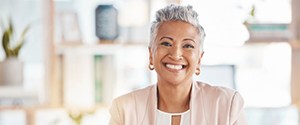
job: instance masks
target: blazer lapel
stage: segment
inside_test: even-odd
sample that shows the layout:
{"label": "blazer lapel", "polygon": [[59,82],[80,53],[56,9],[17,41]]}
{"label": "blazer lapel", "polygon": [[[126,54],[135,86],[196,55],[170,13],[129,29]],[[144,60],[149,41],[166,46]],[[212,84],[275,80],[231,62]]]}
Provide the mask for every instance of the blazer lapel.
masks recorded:
{"label": "blazer lapel", "polygon": [[[145,106],[147,107],[144,107],[145,111],[144,117],[140,123],[142,123],[139,125],[156,125],[156,118],[157,102],[157,86],[155,85],[153,85],[150,89],[148,96],[149,97],[144,96],[144,98],[148,99],[147,102],[148,102]],[[142,115],[144,114],[140,114],[138,115]]]}
{"label": "blazer lapel", "polygon": [[191,96],[190,103],[191,119],[191,125],[206,125],[206,122],[204,112],[205,110],[203,104],[203,95],[201,89],[197,84],[198,84],[197,82],[193,82]]}
{"label": "blazer lapel", "polygon": [[[204,102],[202,91],[200,85],[199,87],[197,82],[193,82],[191,94],[190,104],[191,118],[191,125],[207,125],[207,120],[206,122],[204,112],[205,110],[203,104],[203,100]],[[143,100],[148,99],[146,100],[147,102],[145,106],[144,104],[145,107],[138,108],[145,111],[137,111],[139,112],[138,114],[140,118],[142,118],[138,120],[139,125],[156,125],[156,121],[157,101],[157,85],[153,85],[150,89],[148,96],[148,97],[145,95],[141,95],[145,98],[140,100]],[[144,116],[143,118],[141,117],[140,116]]]}

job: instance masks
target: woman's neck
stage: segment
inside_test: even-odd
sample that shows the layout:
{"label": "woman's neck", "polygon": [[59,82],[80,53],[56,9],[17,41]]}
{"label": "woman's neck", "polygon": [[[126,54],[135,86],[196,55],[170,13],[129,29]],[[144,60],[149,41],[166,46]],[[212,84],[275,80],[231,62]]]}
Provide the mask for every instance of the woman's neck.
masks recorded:
{"label": "woman's neck", "polygon": [[183,112],[189,109],[190,108],[189,105],[191,92],[192,82],[187,83],[183,83],[179,85],[173,85],[165,83],[158,82],[158,89],[157,93],[158,99],[158,109],[162,111],[173,113]]}

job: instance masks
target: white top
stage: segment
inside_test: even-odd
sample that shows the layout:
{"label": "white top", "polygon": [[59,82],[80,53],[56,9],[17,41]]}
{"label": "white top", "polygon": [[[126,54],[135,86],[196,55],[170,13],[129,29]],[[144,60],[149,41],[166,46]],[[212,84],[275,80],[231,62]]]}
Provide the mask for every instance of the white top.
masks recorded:
{"label": "white top", "polygon": [[157,110],[157,125],[172,125],[172,116],[179,116],[179,115],[181,116],[180,121],[180,125],[190,125],[190,120],[191,116],[190,113],[190,109],[184,112],[180,113],[170,113],[164,112],[158,109]]}

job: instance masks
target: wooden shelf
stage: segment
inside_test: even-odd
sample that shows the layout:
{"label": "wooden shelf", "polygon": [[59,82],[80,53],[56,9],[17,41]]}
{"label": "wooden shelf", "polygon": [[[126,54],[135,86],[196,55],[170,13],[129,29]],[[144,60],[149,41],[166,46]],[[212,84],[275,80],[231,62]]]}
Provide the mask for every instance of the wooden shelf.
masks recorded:
{"label": "wooden shelf", "polygon": [[26,91],[23,87],[11,86],[0,86],[0,98],[37,98],[37,93],[27,90]]}

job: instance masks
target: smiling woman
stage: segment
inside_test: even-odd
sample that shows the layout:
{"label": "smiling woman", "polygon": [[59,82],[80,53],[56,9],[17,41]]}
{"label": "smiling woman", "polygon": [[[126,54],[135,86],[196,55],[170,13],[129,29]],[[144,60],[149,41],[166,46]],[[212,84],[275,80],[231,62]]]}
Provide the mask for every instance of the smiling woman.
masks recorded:
{"label": "smiling woman", "polygon": [[[150,55],[150,64],[153,64],[155,69],[158,74],[158,83],[170,83],[168,85],[181,85],[188,84],[192,82],[192,77],[195,71],[199,72],[199,67],[201,59],[203,52],[199,52],[200,44],[198,30],[191,24],[180,21],[169,21],[162,23],[158,30],[156,37],[154,41],[149,49]],[[176,93],[179,94],[181,93]]]}
{"label": "smiling woman", "polygon": [[244,104],[241,96],[237,91],[222,87],[214,86],[201,82],[193,81],[193,74],[200,75],[200,66],[202,57],[204,53],[203,48],[203,44],[205,33],[198,20],[198,14],[193,10],[192,6],[183,6],[171,4],[162,9],[158,10],[156,14],[156,20],[152,23],[149,48],[149,69],[157,72],[157,84],[135,91],[117,98],[114,101],[110,111],[111,113],[110,125],[246,125],[243,108]]}

